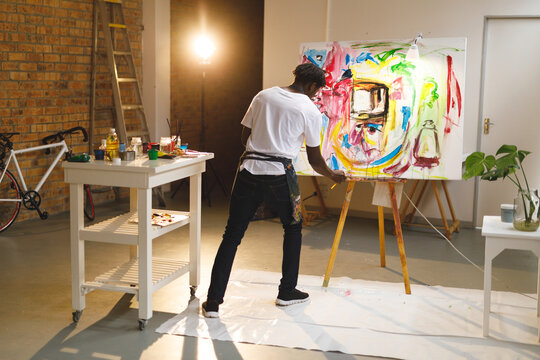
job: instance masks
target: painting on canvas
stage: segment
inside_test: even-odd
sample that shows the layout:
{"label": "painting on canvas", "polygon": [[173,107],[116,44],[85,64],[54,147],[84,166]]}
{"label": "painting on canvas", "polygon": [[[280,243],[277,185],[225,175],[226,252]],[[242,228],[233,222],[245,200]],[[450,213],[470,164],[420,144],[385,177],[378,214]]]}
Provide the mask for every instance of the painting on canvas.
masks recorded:
{"label": "painting on canvas", "polygon": [[[322,114],[321,152],[330,168],[344,170],[351,176],[365,178],[461,179],[465,56],[466,38],[426,38],[418,41],[419,58],[413,59],[407,55],[411,41],[355,41],[324,43],[309,43],[301,45],[301,61],[314,63],[326,71],[326,86],[319,92],[314,100]],[[296,172],[305,175],[314,175],[304,149],[295,161]]]}

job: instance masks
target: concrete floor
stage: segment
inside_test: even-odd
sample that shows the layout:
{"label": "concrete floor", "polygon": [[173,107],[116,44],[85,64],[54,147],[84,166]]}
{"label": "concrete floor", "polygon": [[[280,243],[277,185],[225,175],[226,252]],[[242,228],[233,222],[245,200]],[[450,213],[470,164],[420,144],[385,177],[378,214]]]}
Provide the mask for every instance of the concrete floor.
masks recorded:
{"label": "concrete floor", "polygon": [[[366,359],[371,357],[354,356],[335,352],[325,352],[209,340],[160,334],[153,330],[179,312],[183,304],[179,300],[188,290],[187,274],[153,294],[153,316],[144,332],[137,329],[137,302],[130,295],[95,290],[86,296],[86,307],[78,324],[74,325],[71,318],[70,256],[69,237],[69,213],[52,216],[47,221],[35,220],[17,223],[0,235],[0,320],[0,359],[225,359],[229,360],[244,359]],[[404,229],[404,238],[411,283],[481,289],[483,285],[483,274],[463,259],[441,238],[430,232]],[[387,268],[380,268],[377,222],[369,219],[349,218],[346,223],[333,273],[334,277],[345,276],[362,279],[395,282],[403,282],[395,237],[387,233]],[[235,260],[236,268],[280,272],[282,228],[276,220],[252,222]],[[530,253],[507,250],[495,259],[493,289],[534,293],[536,289],[537,259]],[[324,275],[337,223],[335,216],[305,228],[300,273],[311,275]],[[207,282],[211,266],[224,229],[227,213],[226,200],[216,193],[212,198],[212,207],[203,206],[202,227],[202,279]],[[87,280],[92,278],[129,258],[126,246],[96,243],[86,243]],[[185,227],[154,241],[154,256],[160,256],[187,259],[188,231]],[[478,229],[462,229],[452,242],[476,264],[483,265],[484,242]],[[126,210],[129,205],[123,202],[99,206],[96,210],[99,220]],[[187,210],[186,195],[180,192],[174,200],[167,199],[169,209]]]}

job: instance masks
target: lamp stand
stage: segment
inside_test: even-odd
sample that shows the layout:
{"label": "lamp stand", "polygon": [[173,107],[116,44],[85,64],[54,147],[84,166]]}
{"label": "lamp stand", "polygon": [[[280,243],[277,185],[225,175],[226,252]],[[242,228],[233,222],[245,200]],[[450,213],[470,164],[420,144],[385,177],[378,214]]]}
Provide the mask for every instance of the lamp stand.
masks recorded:
{"label": "lamp stand", "polygon": [[[205,151],[206,130],[205,117],[205,93],[206,71],[205,67],[209,62],[204,60],[202,63],[201,96],[201,124],[200,147],[200,151]],[[208,177],[208,172],[204,172],[202,180],[202,198],[206,200],[210,208],[211,206],[211,201],[210,194],[214,187],[215,183],[209,186]],[[218,183],[225,197],[227,197],[227,192],[224,185],[221,180],[214,168],[211,160],[206,162],[217,183]]]}

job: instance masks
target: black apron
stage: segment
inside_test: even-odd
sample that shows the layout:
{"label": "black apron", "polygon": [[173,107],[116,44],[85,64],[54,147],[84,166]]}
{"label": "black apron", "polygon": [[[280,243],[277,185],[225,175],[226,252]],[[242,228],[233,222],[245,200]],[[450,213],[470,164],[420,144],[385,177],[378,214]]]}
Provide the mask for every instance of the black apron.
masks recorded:
{"label": "black apron", "polygon": [[289,190],[289,196],[292,209],[292,214],[293,222],[290,224],[297,224],[302,221],[301,202],[300,190],[297,177],[291,159],[283,157],[274,156],[256,152],[246,151],[240,158],[238,169],[239,169],[241,164],[247,159],[282,163],[284,167],[287,182]]}

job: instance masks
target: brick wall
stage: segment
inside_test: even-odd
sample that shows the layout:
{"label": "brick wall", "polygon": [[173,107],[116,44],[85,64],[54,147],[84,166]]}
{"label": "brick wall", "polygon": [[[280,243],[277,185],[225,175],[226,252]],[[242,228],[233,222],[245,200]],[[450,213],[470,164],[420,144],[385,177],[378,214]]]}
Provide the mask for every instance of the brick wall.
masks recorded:
{"label": "brick wall", "polygon": [[[226,1],[214,0],[201,1],[191,0],[171,0],[171,124],[174,130],[177,122],[182,125],[181,134],[183,142],[188,142],[190,148],[200,149],[201,121],[201,88],[202,68],[192,49],[192,41],[201,31],[201,22],[205,21],[208,33],[213,36],[217,48],[210,64],[205,67],[206,76],[205,85],[205,112],[206,134],[205,150],[215,152],[215,159],[210,161],[227,188],[231,187],[239,156],[243,150],[240,141],[241,126],[240,122],[253,96],[262,88],[262,69],[264,0],[230,0]],[[209,182],[214,184],[213,174],[209,174]],[[212,193],[221,191],[216,185]]]}
{"label": "brick wall", "polygon": [[[43,137],[55,132],[75,126],[89,127],[92,27],[93,0],[0,0],[0,132],[21,132],[19,136],[13,137],[17,149],[38,145]],[[68,187],[63,181],[63,170],[58,166],[51,175],[42,190],[42,207],[52,215],[68,209],[69,200]],[[141,48],[142,0],[124,0],[124,11],[132,46],[140,76]],[[31,187],[41,178],[53,157],[40,152],[19,157],[20,163],[27,184]],[[112,104],[112,99],[106,57],[98,55],[98,105]],[[96,143],[105,136],[107,129],[113,125],[113,115],[110,109],[96,114]],[[88,151],[88,145],[82,143],[80,137],[74,137],[72,143],[75,152]],[[22,210],[19,219],[37,217],[34,211]],[[113,198],[112,192],[96,195],[97,202]]]}

